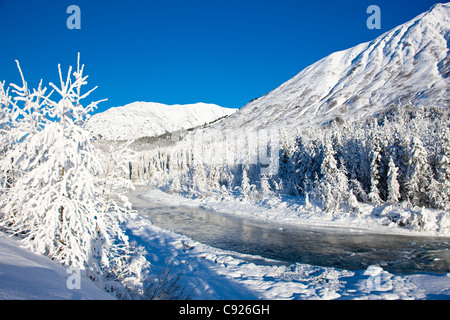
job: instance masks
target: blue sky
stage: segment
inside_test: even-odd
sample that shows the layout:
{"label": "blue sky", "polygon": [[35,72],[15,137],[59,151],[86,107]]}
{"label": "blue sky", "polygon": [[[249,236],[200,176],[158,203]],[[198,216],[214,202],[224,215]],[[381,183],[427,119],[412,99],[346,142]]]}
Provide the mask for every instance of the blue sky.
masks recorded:
{"label": "blue sky", "polygon": [[[21,83],[14,60],[18,58],[30,86],[37,86],[41,77],[45,83],[58,81],[57,64],[61,64],[65,71],[70,64],[75,66],[78,51],[89,75],[89,87],[100,86],[87,100],[109,99],[100,105],[99,111],[137,101],[151,101],[169,104],[202,102],[215,103],[225,107],[240,108],[249,101],[274,89],[309,65],[333,52],[346,49],[363,42],[369,41],[425,11],[438,1],[416,0],[369,0],[336,1],[264,0],[142,0],[111,1],[100,0],[0,0],[0,79],[10,83]],[[366,26],[368,5],[377,4],[381,10],[381,30],[369,30]],[[67,7],[73,4],[81,8],[81,30],[70,30],[65,26],[70,14],[66,13]]]}

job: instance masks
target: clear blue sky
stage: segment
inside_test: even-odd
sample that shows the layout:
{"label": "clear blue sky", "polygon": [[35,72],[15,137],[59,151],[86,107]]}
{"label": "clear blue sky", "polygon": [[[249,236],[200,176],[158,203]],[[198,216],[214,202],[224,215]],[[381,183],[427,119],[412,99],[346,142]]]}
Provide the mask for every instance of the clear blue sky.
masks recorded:
{"label": "clear blue sky", "polygon": [[[100,107],[99,111],[137,101],[151,101],[169,104],[202,102],[215,103],[225,107],[240,108],[250,100],[271,91],[309,65],[335,51],[342,50],[373,39],[396,26],[410,20],[439,1],[417,0],[360,0],[344,1],[256,0],[129,0],[117,1],[93,0],[0,0],[0,79],[10,83],[21,83],[14,60],[18,58],[30,86],[36,86],[42,77],[45,83],[58,81],[57,64],[61,63],[65,71],[70,64],[75,65],[78,51],[89,75],[89,88],[98,84],[98,90],[91,96],[92,100],[108,98]],[[381,8],[381,30],[370,30],[366,27],[367,7],[373,3]],[[66,13],[67,7],[74,4],[81,8],[81,30],[68,30],[66,22],[70,15]]]}

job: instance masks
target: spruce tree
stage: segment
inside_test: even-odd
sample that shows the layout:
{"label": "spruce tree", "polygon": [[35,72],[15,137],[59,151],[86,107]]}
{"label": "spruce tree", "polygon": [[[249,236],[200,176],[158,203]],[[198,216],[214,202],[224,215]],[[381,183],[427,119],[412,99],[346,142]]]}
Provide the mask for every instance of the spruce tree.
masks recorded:
{"label": "spruce tree", "polygon": [[273,192],[270,186],[268,177],[266,175],[262,175],[261,178],[261,186],[260,190],[261,194],[263,197],[267,197],[271,195]]}
{"label": "spruce tree", "polygon": [[441,136],[441,140],[437,147],[438,152],[437,153],[436,170],[435,168],[436,173],[435,178],[433,178],[429,189],[431,205],[436,208],[448,209],[450,206],[450,129],[445,127],[438,132],[442,132]]}
{"label": "spruce tree", "polygon": [[251,197],[252,187],[250,183],[250,179],[248,177],[247,173],[247,169],[244,167],[242,170],[242,177],[240,189],[240,193],[242,194],[244,200],[248,200]]}
{"label": "spruce tree", "polygon": [[421,139],[414,135],[411,140],[409,162],[407,172],[407,181],[406,183],[407,197],[411,204],[418,206],[426,206],[429,204],[428,193],[428,188],[430,184],[431,171],[427,161],[427,152],[422,143]]}
{"label": "spruce tree", "polygon": [[370,191],[368,195],[371,202],[378,205],[382,203],[382,199],[381,199],[378,185],[381,178],[380,173],[381,161],[382,153],[381,155],[382,147],[381,140],[376,123],[372,129],[372,130],[370,156]]}
{"label": "spruce tree", "polygon": [[400,186],[398,182],[398,168],[396,167],[392,156],[391,156],[389,161],[388,170],[387,181],[388,191],[387,202],[391,204],[393,204],[397,203],[400,199]]}
{"label": "spruce tree", "polygon": [[325,211],[334,211],[339,208],[342,198],[340,192],[340,187],[338,180],[338,172],[337,163],[335,157],[335,153],[332,146],[330,138],[326,137],[324,144],[324,148],[323,159],[321,167],[321,175],[322,177],[319,184],[319,195],[322,201],[323,205]]}

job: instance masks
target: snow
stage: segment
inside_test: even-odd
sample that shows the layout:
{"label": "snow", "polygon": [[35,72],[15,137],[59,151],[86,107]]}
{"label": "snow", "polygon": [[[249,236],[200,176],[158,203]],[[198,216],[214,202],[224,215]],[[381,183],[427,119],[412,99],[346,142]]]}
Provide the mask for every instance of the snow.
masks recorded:
{"label": "snow", "polygon": [[111,300],[115,299],[88,279],[81,277],[79,289],[75,288],[71,290],[67,285],[72,273],[55,261],[27,250],[22,247],[18,240],[8,237],[0,232],[0,300]]}
{"label": "snow", "polygon": [[[323,211],[319,205],[305,203],[304,199],[297,197],[289,196],[281,197],[276,195],[268,196],[261,200],[257,201],[244,200],[230,196],[224,199],[215,194],[206,195],[198,198],[192,198],[177,194],[167,193],[160,189],[154,188],[146,191],[143,197],[164,205],[177,204],[184,206],[191,206],[200,207],[217,212],[240,217],[254,219],[269,223],[283,223],[301,226],[316,227],[336,227],[361,232],[418,236],[450,237],[450,221],[446,220],[444,224],[439,225],[437,220],[428,220],[426,225],[420,230],[404,227],[392,222],[387,224],[386,219],[387,214],[396,215],[406,215],[413,209],[404,208],[400,205],[385,205],[379,206],[359,203],[359,209],[358,214],[334,214]],[[447,212],[443,210],[424,209],[420,208],[434,216],[436,212]]]}
{"label": "snow", "polygon": [[[288,265],[266,258],[219,249],[200,243],[182,235],[158,227],[142,216],[135,214],[128,218],[127,227],[130,238],[146,248],[153,273],[158,274],[170,269],[173,274],[181,274],[178,285],[185,289],[186,298],[197,300],[343,300],[351,299],[366,300],[450,299],[450,274],[430,274],[394,275],[377,266],[371,266],[364,270],[353,271],[335,268],[314,266],[300,263]],[[92,299],[99,300],[114,299],[88,279],[81,278],[80,290],[71,290],[66,286],[70,273],[56,262],[22,248],[19,242],[0,233],[0,299],[75,299]],[[163,205],[188,205],[195,206],[208,204],[206,200],[189,199],[156,189],[145,193],[146,197]],[[251,212],[255,217],[261,208],[247,203],[245,209],[236,203],[227,203],[220,206],[214,201],[210,201],[209,206],[217,208],[234,208],[236,214]],[[269,215],[262,213],[259,219],[266,219]],[[331,224],[322,220],[322,226]]]}
{"label": "snow", "polygon": [[[273,126],[286,132],[322,124],[337,117],[351,118],[373,115],[395,102],[446,106],[449,85],[448,68],[448,36],[450,28],[450,4],[438,4],[426,13],[370,42],[331,55],[304,70],[295,77],[263,97],[252,102],[224,121],[214,124],[207,130],[210,135],[219,135],[226,130],[244,129],[248,131]],[[184,287],[186,296],[193,299],[390,299],[450,299],[450,274],[424,274],[395,275],[377,266],[370,266],[364,270],[349,270],[296,263],[290,266],[270,259],[214,248],[179,234],[154,226],[148,219],[132,213],[127,219],[126,226],[130,238],[146,248],[153,276],[169,271],[181,275],[174,291]],[[205,185],[194,186],[202,197],[187,198],[156,189],[147,193],[146,197],[164,206],[179,205],[199,206],[212,210],[270,222],[279,222],[320,227],[342,227],[356,232],[389,233],[416,235],[450,236],[450,221],[447,210],[402,207],[402,204],[358,204],[358,210],[341,211],[339,215],[325,211],[312,200],[272,193],[265,185],[264,197],[235,197],[226,194],[234,190],[224,190],[223,196],[208,190],[200,190]],[[0,299],[114,299],[87,278],[80,277],[80,289],[71,289],[68,281],[71,274],[57,262],[30,252],[14,239],[0,233]],[[94,133],[105,139],[134,139],[145,136],[152,136],[202,125],[235,112],[236,111],[205,104],[167,106],[155,103],[136,102],[92,117],[88,123]],[[411,218],[421,218],[419,229],[405,228],[397,222]],[[200,166],[193,172],[205,180],[205,174]],[[180,188],[174,183],[172,193]],[[163,165],[164,170],[173,163]],[[16,91],[23,90],[15,85]]]}
{"label": "snow", "polygon": [[[131,247],[120,225],[120,215],[127,210],[118,206],[111,199],[118,181],[110,180],[109,193],[105,189],[105,181],[99,179],[98,174],[102,169],[92,146],[90,133],[82,127],[88,113],[94,109],[98,102],[93,102],[85,108],[80,102],[93,90],[81,95],[81,88],[86,82],[87,76],[83,76],[83,68],[78,55],[77,70],[72,74],[72,66],[67,71],[67,81],[63,79],[60,66],[58,66],[61,88],[49,83],[60,96],[56,101],[45,95],[47,88],[40,86],[31,94],[17,62],[22,78],[22,87],[12,84],[14,97],[6,97],[7,105],[2,105],[0,110],[5,117],[1,127],[8,130],[2,130],[2,154],[0,158],[0,230],[11,235],[20,235],[23,246],[72,268],[71,273],[68,289],[77,288],[82,274],[101,283],[111,292],[115,292],[117,296],[128,297],[134,296],[142,286],[148,263],[139,248]],[[62,281],[47,283],[50,296],[58,294]],[[23,290],[32,292],[40,286],[40,282],[34,283],[28,278],[26,283],[32,283]],[[43,281],[52,274],[37,269],[37,276]],[[34,293],[27,298],[39,298]],[[61,298],[70,296],[62,292]],[[11,295],[20,299],[20,294]],[[6,296],[12,293],[6,290]],[[81,296],[73,293],[72,297]],[[5,95],[3,88],[0,94]]]}
{"label": "snow", "polygon": [[[384,299],[389,300],[402,299],[450,299],[450,274],[431,274],[394,275],[377,266],[371,266],[364,270],[351,271],[337,268],[321,267],[304,264],[283,265],[279,262],[261,257],[218,249],[202,244],[187,237],[155,226],[147,218],[137,216],[127,222],[133,238],[145,246],[150,254],[149,258],[154,271],[165,269],[168,263],[172,266],[173,271],[181,274],[180,281],[190,294],[190,299],[201,300],[242,300],[253,299],[274,300],[278,299],[287,300],[318,300],[350,299],[373,300]],[[189,199],[176,195],[170,195],[156,189],[145,193],[145,198],[165,206],[184,205],[198,206],[201,201]],[[227,204],[227,207],[237,209],[235,213],[240,215],[239,206]],[[254,206],[253,214],[260,209]],[[206,205],[203,200],[200,205]],[[247,208],[244,212],[252,211]],[[321,225],[328,225],[325,221]]]}
{"label": "snow", "polygon": [[[273,128],[290,134],[326,123],[338,117],[350,119],[372,116],[396,103],[444,107],[448,105],[447,94],[449,79],[445,72],[448,61],[448,41],[450,4],[439,4],[427,12],[372,41],[331,55],[307,68],[278,88],[247,105],[221,122],[213,124],[202,132],[206,136],[222,136],[226,130],[236,132],[242,137],[245,132],[255,132],[259,129]],[[170,265],[174,272],[181,272],[180,281],[189,289],[191,298],[200,299],[450,299],[450,278],[448,274],[427,274],[395,275],[377,266],[371,266],[365,270],[353,271],[302,264],[286,265],[260,257],[222,250],[202,244],[184,236],[157,227],[138,215],[127,223],[132,237],[146,247],[153,270],[160,271]],[[164,206],[179,205],[199,206],[220,212],[262,220],[268,223],[272,221],[318,227],[342,227],[356,232],[389,233],[412,235],[450,236],[450,224],[447,211],[443,210],[404,207],[400,204],[387,204],[378,205],[359,203],[358,210],[350,210],[338,215],[322,210],[321,206],[298,197],[275,195],[255,201],[246,198],[229,196],[222,197],[215,193],[203,190],[204,185],[194,185],[201,197],[187,198],[157,190],[149,191],[145,197]],[[171,192],[179,190],[180,178],[175,169],[165,176],[167,166],[174,166],[173,161],[168,164],[160,157],[164,150],[150,148],[142,156],[142,161],[133,166],[133,180],[150,180],[151,165],[161,164],[162,185],[168,188],[170,179],[176,179]],[[411,216],[424,217],[419,229],[402,227],[398,222]],[[192,171],[203,180],[205,175],[200,166]],[[176,149],[168,149],[167,154]]]}
{"label": "snow", "polygon": [[282,128],[287,132],[303,131],[337,118],[356,119],[376,114],[393,104],[404,103],[428,106],[448,106],[448,89],[450,85],[448,74],[449,53],[448,36],[450,29],[450,3],[436,5],[428,11],[382,35],[374,40],[343,51],[333,53],[303,70],[297,75],[269,93],[249,103],[227,119],[214,125],[210,130],[234,130],[243,128],[255,131],[262,128]]}
{"label": "snow", "polygon": [[104,139],[109,140],[127,140],[161,135],[167,132],[173,132],[179,130],[185,130],[211,122],[234,113],[237,109],[224,108],[214,104],[201,103],[181,105],[167,105],[159,103],[149,102],[136,102],[120,107],[115,107],[91,117],[87,123],[87,128],[95,135],[100,136]]}
{"label": "snow", "polygon": [[[185,236],[155,226],[147,219],[139,215],[133,215],[128,218],[127,227],[131,238],[146,247],[153,272],[157,274],[168,268],[174,273],[180,274],[179,285],[184,288],[188,298],[196,300],[252,300],[256,299],[271,300],[318,299],[322,300],[347,299],[378,300],[411,299],[450,299],[450,274],[432,274],[394,275],[377,266],[371,266],[367,269],[354,271],[301,264],[285,265],[271,259],[218,249],[195,241]],[[67,286],[67,281],[70,275],[67,270],[56,262],[22,248],[18,241],[0,234],[0,299],[91,299],[100,300],[113,298],[89,280],[82,277],[80,290],[70,290]],[[206,200],[189,199],[176,195],[171,195],[156,189],[146,193],[146,197],[163,205],[206,205]],[[215,208],[235,208],[235,214],[252,213],[255,217],[261,208],[247,203],[244,211],[242,206],[232,203],[218,205],[211,201],[208,205]],[[260,211],[260,219],[265,219],[272,215]],[[330,222],[321,220],[320,225],[337,225]],[[371,230],[382,231],[378,227]],[[352,229],[358,229],[352,224]],[[309,221],[314,224],[318,221]]]}

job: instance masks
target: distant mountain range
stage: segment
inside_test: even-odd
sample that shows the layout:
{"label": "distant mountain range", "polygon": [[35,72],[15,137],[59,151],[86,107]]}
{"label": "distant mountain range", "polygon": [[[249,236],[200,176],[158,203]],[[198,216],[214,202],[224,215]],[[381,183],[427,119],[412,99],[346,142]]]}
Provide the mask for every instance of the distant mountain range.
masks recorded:
{"label": "distant mountain range", "polygon": [[214,104],[201,103],[181,105],[167,105],[159,103],[147,102],[135,102],[124,106],[111,108],[104,112],[92,116],[87,123],[87,128],[96,136],[101,139],[108,140],[125,140],[157,136],[169,132],[191,128],[208,123],[235,113],[237,109],[224,108]]}

